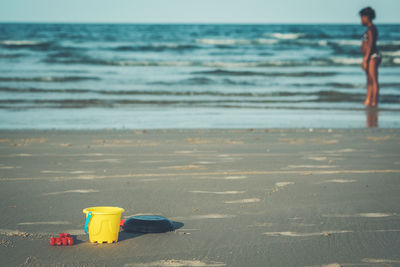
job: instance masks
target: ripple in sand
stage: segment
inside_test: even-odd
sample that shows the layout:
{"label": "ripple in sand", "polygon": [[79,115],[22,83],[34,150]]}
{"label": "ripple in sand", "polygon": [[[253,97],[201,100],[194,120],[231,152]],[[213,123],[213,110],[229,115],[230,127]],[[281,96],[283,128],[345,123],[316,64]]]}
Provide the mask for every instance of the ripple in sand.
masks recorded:
{"label": "ripple in sand", "polygon": [[24,153],[21,153],[17,154],[13,154],[12,156],[24,157],[28,157],[32,156],[32,154]]}
{"label": "ripple in sand", "polygon": [[361,260],[363,261],[361,262],[370,263],[376,263],[385,264],[396,263],[400,263],[400,260],[384,259],[365,258]]}
{"label": "ripple in sand", "polygon": [[78,174],[93,173],[96,171],[78,171],[80,170],[72,171],[67,171],[51,170],[43,170],[39,172],[44,173],[61,173]]}
{"label": "ripple in sand", "polygon": [[290,169],[306,168],[313,169],[323,169],[330,168],[334,168],[337,166],[329,165],[288,165],[287,168]]}
{"label": "ripple in sand", "polygon": [[87,193],[95,193],[99,192],[98,190],[90,189],[77,189],[73,190],[70,190],[57,192],[45,193],[41,195],[57,195],[61,194],[76,193],[84,194]]}
{"label": "ripple in sand", "polygon": [[250,198],[248,199],[243,199],[230,201],[226,201],[223,203],[230,204],[241,204],[252,203],[256,203],[262,201],[258,198]]}
{"label": "ripple in sand", "polygon": [[356,182],[356,180],[352,180],[340,179],[333,179],[331,180],[327,180],[323,182],[328,183],[349,183]]}
{"label": "ripple in sand", "polygon": [[234,180],[245,179],[249,178],[246,176],[228,176],[224,178],[227,180]]}
{"label": "ripple in sand", "polygon": [[195,152],[196,151],[188,150],[182,150],[178,151],[174,151],[174,153],[179,154],[190,154]]}
{"label": "ripple in sand", "polygon": [[148,179],[141,179],[138,181],[145,182],[154,182],[159,181],[162,179],[155,178],[152,178]]}
{"label": "ripple in sand", "polygon": [[277,236],[296,237],[300,237],[319,236],[325,236],[333,234],[351,233],[354,231],[344,230],[335,230],[337,231],[333,231],[315,232],[308,233],[292,232],[288,232],[290,231],[284,232],[267,232],[263,233],[264,235],[273,236]]}
{"label": "ripple in sand", "polygon": [[279,187],[283,187],[294,184],[294,182],[278,182],[274,184],[276,185],[275,186]]}
{"label": "ripple in sand", "polygon": [[80,162],[85,162],[89,163],[100,162],[115,163],[119,163],[121,161],[118,159],[99,159],[95,160],[80,160]]}
{"label": "ripple in sand", "polygon": [[205,191],[200,191],[197,190],[193,191],[188,191],[192,193],[209,194],[225,195],[240,194],[247,192],[245,191],[223,191],[219,192]]}
{"label": "ripple in sand", "polygon": [[9,169],[22,168],[20,166],[0,166],[0,169]]}
{"label": "ripple in sand", "polygon": [[217,162],[203,161],[197,161],[199,162],[195,162],[195,164],[203,164],[205,165],[210,164],[216,164]]}
{"label": "ripple in sand", "polygon": [[354,152],[357,150],[349,148],[344,148],[346,149],[334,150],[323,151],[323,153],[333,154],[340,153],[345,153]]}
{"label": "ripple in sand", "polygon": [[325,161],[329,159],[326,157],[307,157],[307,159],[317,161]]}
{"label": "ripple in sand", "polygon": [[200,267],[205,266],[203,267],[222,266],[226,266],[226,264],[222,262],[214,262],[216,261],[205,262],[197,260],[176,260],[173,259],[169,260],[163,260],[145,263],[130,263],[123,265],[126,267],[150,267],[154,266],[165,267],[179,267],[183,266],[192,267]]}
{"label": "ripple in sand", "polygon": [[41,221],[37,222],[25,222],[17,223],[17,225],[62,225],[71,224],[70,222],[64,221]]}
{"label": "ripple in sand", "polygon": [[353,217],[359,217],[374,218],[378,218],[394,216],[396,214],[390,213],[359,213],[357,214],[333,214],[321,215],[324,217],[336,217],[340,218]]}
{"label": "ripple in sand", "polygon": [[191,170],[195,169],[202,170],[207,169],[206,167],[192,164],[188,165],[182,166],[174,166],[160,167],[160,169],[166,169],[183,170]]}
{"label": "ripple in sand", "polygon": [[223,214],[206,214],[204,215],[196,215],[185,217],[175,217],[170,219],[175,220],[193,220],[210,219],[220,219],[231,218],[235,217],[235,215]]}

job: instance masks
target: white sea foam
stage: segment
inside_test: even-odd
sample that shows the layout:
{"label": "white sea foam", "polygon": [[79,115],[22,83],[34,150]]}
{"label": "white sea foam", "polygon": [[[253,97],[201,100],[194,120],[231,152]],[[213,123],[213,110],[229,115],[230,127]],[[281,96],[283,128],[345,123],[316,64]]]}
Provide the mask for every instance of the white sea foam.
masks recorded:
{"label": "white sea foam", "polygon": [[378,47],[380,45],[400,45],[400,41],[378,41],[377,43]]}
{"label": "white sea foam", "polygon": [[332,41],[338,43],[340,45],[355,46],[360,46],[361,44],[361,40],[334,40],[336,41]]}
{"label": "white sea foam", "polygon": [[232,68],[249,67],[257,67],[259,64],[259,62],[205,62],[201,64],[206,67],[225,68]]}
{"label": "white sea foam", "polygon": [[317,42],[319,43],[318,44],[321,46],[327,46],[328,42],[327,40],[321,40]]}
{"label": "white sea foam", "polygon": [[40,42],[35,41],[25,40],[2,40],[4,41],[0,41],[0,44],[9,45],[16,45],[14,46],[21,45],[35,45],[39,43]]}
{"label": "white sea foam", "polygon": [[201,39],[196,39],[196,42],[200,44],[213,45],[228,45],[245,44],[250,44],[251,42],[251,40],[241,39],[212,39],[205,38]]}
{"label": "white sea foam", "polygon": [[305,34],[303,33],[272,33],[263,34],[266,36],[272,36],[278,39],[288,40],[293,39],[298,39],[305,36]]}
{"label": "white sea foam", "polygon": [[337,64],[350,65],[361,64],[362,62],[362,58],[360,57],[356,58],[344,57],[335,57],[330,59]]}
{"label": "white sea foam", "polygon": [[270,45],[275,44],[279,42],[279,40],[273,39],[262,38],[254,39],[209,39],[203,38],[205,39],[197,39],[196,42],[200,44],[207,45],[247,45],[251,44],[256,45]]}
{"label": "white sea foam", "polygon": [[279,42],[278,40],[274,39],[269,39],[261,38],[254,41],[254,42],[258,44],[275,44]]}
{"label": "white sea foam", "polygon": [[382,54],[386,56],[391,56],[393,57],[400,56],[400,50],[396,51],[382,51]]}

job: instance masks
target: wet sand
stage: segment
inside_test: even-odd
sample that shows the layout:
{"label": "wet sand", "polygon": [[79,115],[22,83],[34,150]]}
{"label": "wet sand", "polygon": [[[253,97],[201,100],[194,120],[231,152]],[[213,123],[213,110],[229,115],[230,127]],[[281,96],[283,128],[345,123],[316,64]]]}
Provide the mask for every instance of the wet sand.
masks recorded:
{"label": "wet sand", "polygon": [[[140,131],[129,130],[77,131],[0,131],[0,190],[1,194],[0,241],[1,266],[332,266],[400,266],[400,130],[369,129],[365,130],[162,130]],[[125,209],[124,218],[136,214],[157,214],[165,216],[176,222],[177,230],[162,234],[132,234],[121,232],[119,242],[114,244],[91,244],[83,230],[85,217],[81,209],[103,205],[118,206]],[[77,236],[77,244],[70,247],[50,247],[49,237],[65,231]]]}

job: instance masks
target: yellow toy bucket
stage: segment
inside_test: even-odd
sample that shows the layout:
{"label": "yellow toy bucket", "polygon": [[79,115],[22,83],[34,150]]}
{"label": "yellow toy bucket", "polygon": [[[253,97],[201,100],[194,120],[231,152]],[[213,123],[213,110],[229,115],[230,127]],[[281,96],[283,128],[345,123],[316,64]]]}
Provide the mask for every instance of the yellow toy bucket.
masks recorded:
{"label": "yellow toy bucket", "polygon": [[92,207],[84,209],[82,212],[86,214],[85,231],[89,236],[90,242],[95,243],[110,243],[117,242],[118,240],[119,231],[121,215],[124,211],[124,209],[117,207],[113,207],[104,206],[100,207]]}

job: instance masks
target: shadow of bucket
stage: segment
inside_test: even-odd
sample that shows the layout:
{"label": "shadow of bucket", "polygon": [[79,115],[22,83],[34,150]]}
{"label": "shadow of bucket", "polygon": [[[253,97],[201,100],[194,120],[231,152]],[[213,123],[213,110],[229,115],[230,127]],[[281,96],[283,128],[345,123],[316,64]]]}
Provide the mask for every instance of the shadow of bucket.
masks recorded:
{"label": "shadow of bucket", "polygon": [[95,243],[110,243],[117,242],[119,233],[121,215],[124,211],[124,209],[117,207],[110,207],[104,206],[102,207],[92,207],[84,209],[82,212],[86,214],[85,229],[85,233],[89,234],[89,238],[90,242]]}

